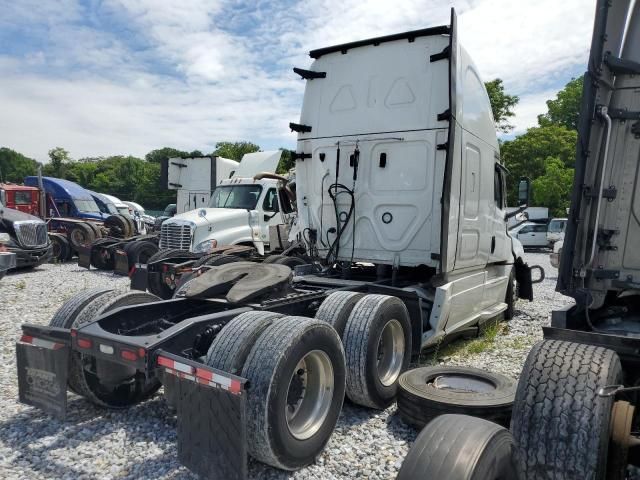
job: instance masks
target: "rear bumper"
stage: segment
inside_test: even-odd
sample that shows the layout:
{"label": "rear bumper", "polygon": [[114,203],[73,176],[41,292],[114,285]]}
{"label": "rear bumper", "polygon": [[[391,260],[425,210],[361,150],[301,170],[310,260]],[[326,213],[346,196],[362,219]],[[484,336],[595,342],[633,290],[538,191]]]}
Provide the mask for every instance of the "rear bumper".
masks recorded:
{"label": "rear bumper", "polygon": [[16,254],[16,263],[15,268],[20,268],[40,265],[50,260],[52,256],[52,245],[46,246],[48,247],[33,249],[25,249],[13,247],[7,247],[8,251]]}

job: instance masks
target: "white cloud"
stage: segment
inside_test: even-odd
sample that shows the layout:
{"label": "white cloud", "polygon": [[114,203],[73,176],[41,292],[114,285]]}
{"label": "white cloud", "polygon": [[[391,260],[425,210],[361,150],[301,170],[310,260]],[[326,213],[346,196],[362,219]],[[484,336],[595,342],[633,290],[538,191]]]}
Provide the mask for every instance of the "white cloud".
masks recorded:
{"label": "white cloud", "polygon": [[[47,150],[60,144],[76,157],[128,153],[139,155],[164,145],[209,151],[218,140],[250,139],[268,148],[293,144],[294,137],[287,129],[288,122],[298,118],[304,84],[291,71],[292,66],[309,66],[308,50],[344,42],[448,23],[450,0],[411,1],[311,0],[295,4],[261,1],[245,4],[229,0],[186,0],[179,2],[152,0],[103,0],[93,11],[81,0],[46,2],[25,1],[9,3],[0,20],[0,29],[21,26],[46,37],[25,54],[0,54],[0,143],[45,161]],[[545,111],[545,102],[586,62],[594,8],[592,0],[541,1],[470,0],[457,3],[461,39],[485,78],[503,77],[508,92],[521,96],[514,120],[518,133],[535,123],[536,116]]]}

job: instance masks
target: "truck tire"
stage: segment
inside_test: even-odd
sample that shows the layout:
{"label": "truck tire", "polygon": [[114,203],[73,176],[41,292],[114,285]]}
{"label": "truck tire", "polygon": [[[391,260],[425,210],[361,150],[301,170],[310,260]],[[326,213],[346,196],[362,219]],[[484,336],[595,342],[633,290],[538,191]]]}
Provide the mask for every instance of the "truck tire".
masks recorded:
{"label": "truck tire", "polygon": [[124,238],[128,238],[137,235],[137,230],[136,225],[134,220],[130,215],[122,214],[118,214],[118,216],[122,217],[127,224],[128,228],[128,235]]}
{"label": "truck tire", "polygon": [[525,478],[533,480],[553,478],[605,480],[606,475],[611,413],[614,397],[601,397],[597,392],[602,386],[622,384],[622,373],[620,359],[614,351],[600,347],[554,340],[543,340],[535,345],[528,355],[518,384],[511,423],[511,427],[519,452],[518,468]]}
{"label": "truck tire", "polygon": [[[112,291],[112,289],[106,288],[94,288],[80,292],[73,296],[68,300],[58,309],[49,322],[49,326],[70,329],[79,313],[90,303],[99,297]],[[68,382],[68,388],[75,393],[79,393],[72,384]],[[73,355],[71,361],[73,363]]]}
{"label": "truck tire", "polygon": [[86,222],[86,223],[94,232],[96,240],[97,239],[102,238],[102,232],[99,226],[92,222]]}
{"label": "truck tire", "polygon": [[344,398],[345,386],[345,372],[344,353],[340,339],[334,329],[324,322],[304,317],[284,317],[267,327],[254,345],[244,365],[242,376],[248,379],[250,385],[247,400],[247,436],[249,453],[257,460],[281,469],[292,470],[300,468],[313,462],[326,445],[336,425]]}
{"label": "truck tire", "polygon": [[233,255],[215,254],[207,255],[199,259],[194,262],[193,268],[195,268],[206,265],[211,266],[218,266],[241,261],[245,260],[241,258]]}
{"label": "truck tire", "polygon": [[357,302],[348,319],[342,338],[346,357],[347,377],[346,389],[348,398],[354,403],[372,408],[383,409],[394,401],[397,391],[397,381],[401,373],[407,369],[411,354],[411,328],[408,311],[403,302],[396,297],[383,295],[366,295]]}
{"label": "truck tire", "polygon": [[95,235],[94,231],[88,224],[84,223],[79,223],[73,225],[70,229],[68,235],[68,239],[71,245],[76,249],[82,246],[89,245],[95,240]]}
{"label": "truck tire", "polygon": [[131,236],[130,227],[129,223],[122,215],[118,214],[114,214],[106,218],[104,222],[104,226],[109,229],[109,236],[120,238],[127,238]]}
{"label": "truck tire", "polygon": [[508,321],[514,318],[515,312],[516,295],[515,294],[515,281],[514,272],[512,271],[509,277],[509,282],[507,288],[505,302],[507,304],[507,308],[504,313],[504,319]]}
{"label": "truck tire", "polygon": [[150,258],[151,258],[159,251],[158,247],[154,242],[146,240],[140,240],[138,241],[131,242],[124,246],[124,250],[127,254],[129,269],[133,268],[137,263],[146,264]]}
{"label": "truck tire", "polygon": [[407,423],[420,429],[436,417],[445,413],[464,414],[493,421],[505,426],[509,425],[515,393],[515,383],[506,376],[468,367],[437,366],[435,367],[423,367],[410,370],[402,374],[399,379],[397,404],[400,417]]}
{"label": "truck tire", "polygon": [[51,242],[53,252],[52,257],[55,261],[59,262],[63,262],[67,260],[71,248],[67,239],[67,238],[60,234],[49,234],[49,238]]}
{"label": "truck tire", "polygon": [[356,303],[365,295],[362,293],[347,291],[336,291],[327,296],[320,306],[316,313],[315,318],[329,323],[337,332],[342,339],[342,337],[347,321]]}
{"label": "truck tire", "polygon": [[295,266],[305,265],[309,262],[304,261],[302,258],[293,256],[283,256],[283,257],[275,260],[272,263],[280,264],[288,266],[294,271]]}
{"label": "truck tire", "polygon": [[91,246],[90,259],[91,265],[97,269],[102,270],[114,270],[115,261],[111,250],[105,248],[115,243],[113,239],[108,239],[102,238],[94,241]]}
{"label": "truck tire", "polygon": [[516,449],[513,438],[507,429],[486,420],[463,415],[447,414],[438,417],[432,421],[422,430],[405,458],[398,474],[397,480],[435,479],[460,480],[516,480],[520,478],[517,472],[514,458]]}
{"label": "truck tire", "polygon": [[235,375],[241,375],[243,367],[252,347],[265,329],[276,319],[284,315],[278,313],[265,311],[251,311],[239,315],[230,321],[217,335],[208,350],[205,363],[210,366]]}
{"label": "truck tire", "polygon": [[278,260],[283,258],[287,258],[283,255],[275,254],[271,255],[270,255],[264,258],[263,263],[274,263]]}
{"label": "truck tire", "polygon": [[[175,290],[165,283],[163,282],[161,274],[150,272],[148,274],[148,288],[151,293],[163,299],[171,299]],[[173,257],[174,256],[182,254],[187,254],[189,253],[179,249],[163,249],[154,254],[148,259],[147,264]]]}
{"label": "truck tire", "polygon": [[[127,367],[107,361],[93,359],[78,352],[72,352],[69,373],[69,386],[97,406],[116,409],[128,407],[146,399],[159,389],[160,383],[156,377],[146,381],[143,375],[138,374],[134,367]],[[113,290],[98,297],[83,308],[74,319],[72,327],[77,328],[103,314],[111,310],[122,307],[160,300],[155,296],[146,292]],[[102,362],[105,371],[121,373],[130,376],[129,380],[116,384],[105,385],[94,372],[101,369],[98,362]],[[90,371],[84,368],[85,363],[93,363]]]}

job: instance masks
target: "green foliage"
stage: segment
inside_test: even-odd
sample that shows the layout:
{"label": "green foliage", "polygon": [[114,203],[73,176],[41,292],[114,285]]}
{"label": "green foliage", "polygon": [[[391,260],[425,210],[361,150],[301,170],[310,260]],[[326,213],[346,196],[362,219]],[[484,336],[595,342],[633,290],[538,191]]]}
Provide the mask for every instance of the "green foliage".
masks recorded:
{"label": "green foliage", "polygon": [[22,183],[26,176],[36,175],[37,172],[38,162],[6,147],[2,147],[0,150],[0,182]]}
{"label": "green foliage", "polygon": [[[505,165],[510,170],[510,179],[508,187],[508,205],[517,205],[517,184],[520,177],[527,177],[533,180],[545,174],[546,162],[548,158],[558,159],[564,167],[572,168],[574,163],[577,137],[577,132],[558,125],[549,125],[542,127],[532,127],[524,134],[517,137],[513,140],[503,142],[501,146],[501,155]],[[544,203],[537,203],[537,199],[534,197],[537,206],[551,206]]]}
{"label": "green foliage", "polygon": [[285,149],[281,147],[282,148],[278,149],[282,151],[281,158],[277,168],[276,173],[281,174],[285,174],[291,169],[295,167],[295,161],[291,154],[291,150]]}
{"label": "green foliage", "polygon": [[67,165],[72,161],[67,150],[61,147],[56,147],[48,152],[50,162],[43,167],[43,174],[47,176],[58,177],[63,178]]}
{"label": "green foliage", "polygon": [[578,121],[583,87],[583,78],[572,79],[557,95],[555,99],[547,101],[548,113],[538,116],[538,121],[541,126],[560,125],[573,130],[577,130]]}
{"label": "green foliage", "polygon": [[566,208],[570,206],[570,197],[573,184],[574,174],[574,169],[566,167],[562,160],[558,158],[549,157],[545,159],[545,173],[534,180],[532,184],[534,205],[542,205],[548,207],[552,216],[561,217],[566,216]]}
{"label": "green foliage", "polygon": [[[160,164],[164,160],[170,158],[189,158],[189,153],[183,151],[168,147],[164,147],[164,148],[153,150],[145,155],[145,159],[147,162]],[[201,152],[197,151],[193,152],[199,154],[194,156],[202,156]]]}
{"label": "green foliage", "polygon": [[508,123],[509,118],[514,116],[513,109],[519,101],[519,97],[514,95],[509,95],[505,93],[502,79],[497,78],[493,80],[485,83],[492,109],[496,130],[506,133],[512,130],[514,127]]}
{"label": "green foliage", "polygon": [[243,141],[241,142],[220,142],[216,143],[216,149],[213,153],[213,155],[220,156],[224,158],[240,161],[244,154],[260,151],[260,147],[254,143]]}

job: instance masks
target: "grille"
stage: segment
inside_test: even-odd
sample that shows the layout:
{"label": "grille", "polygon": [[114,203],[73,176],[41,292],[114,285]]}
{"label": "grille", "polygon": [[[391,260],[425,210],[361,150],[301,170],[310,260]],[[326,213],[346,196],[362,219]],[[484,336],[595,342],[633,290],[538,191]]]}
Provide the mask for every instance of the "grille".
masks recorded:
{"label": "grille", "polygon": [[190,225],[174,223],[170,223],[169,221],[165,221],[161,226],[160,241],[159,247],[163,249],[172,248],[189,251],[191,246],[192,228]]}
{"label": "grille", "polygon": [[48,243],[47,227],[44,222],[37,220],[31,221],[23,221],[15,222],[14,225],[18,242],[24,247],[31,248],[45,247]]}

